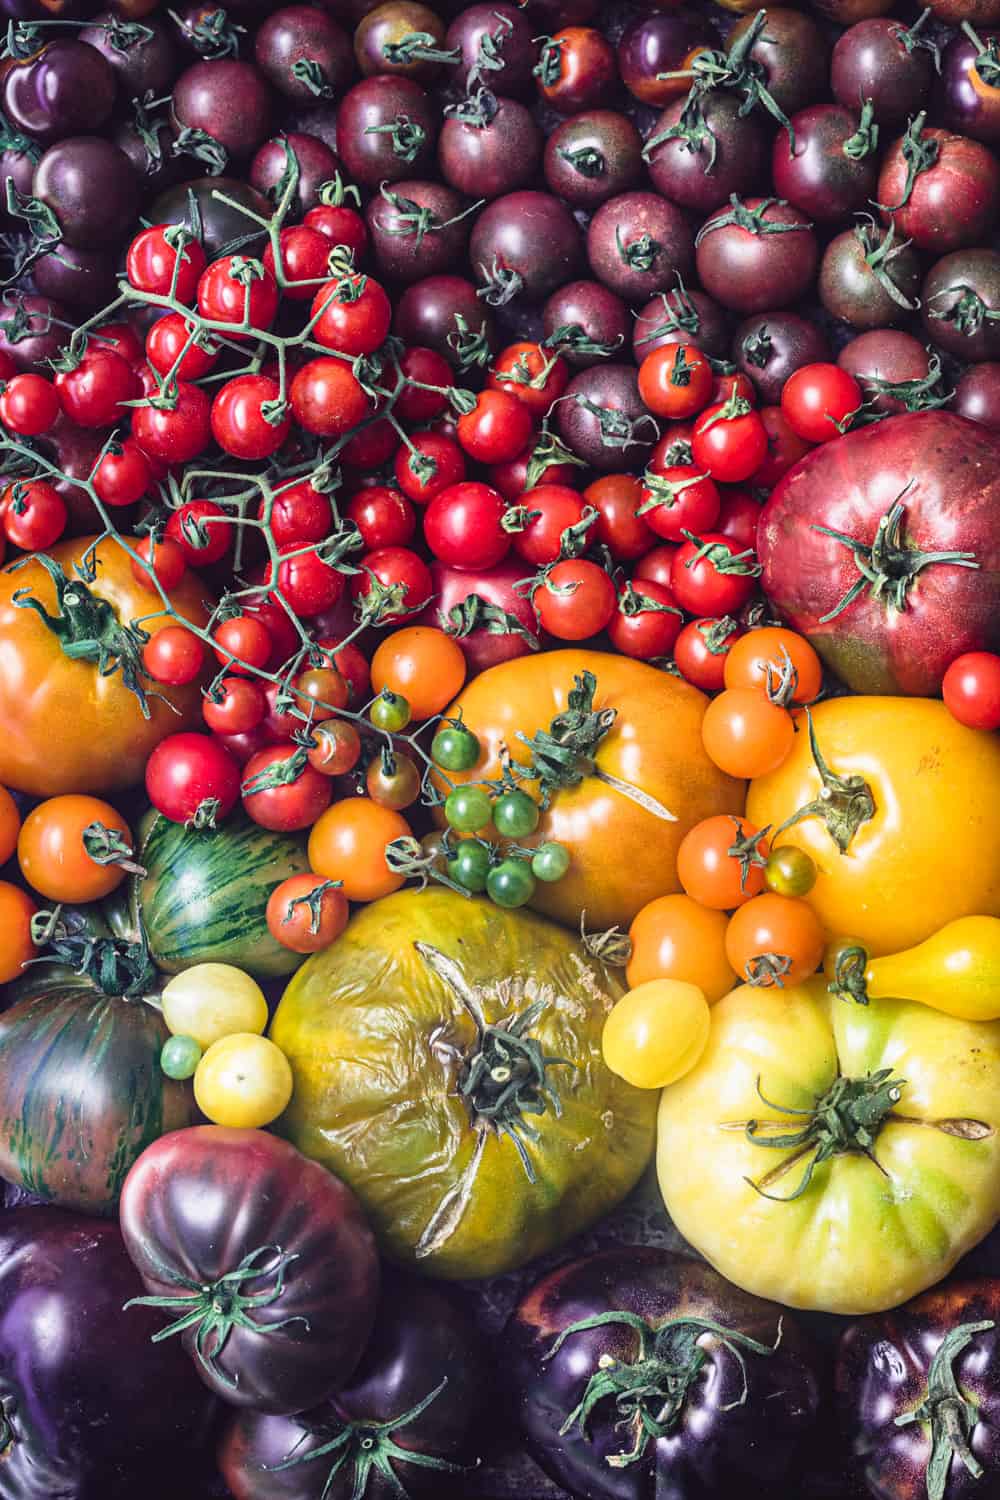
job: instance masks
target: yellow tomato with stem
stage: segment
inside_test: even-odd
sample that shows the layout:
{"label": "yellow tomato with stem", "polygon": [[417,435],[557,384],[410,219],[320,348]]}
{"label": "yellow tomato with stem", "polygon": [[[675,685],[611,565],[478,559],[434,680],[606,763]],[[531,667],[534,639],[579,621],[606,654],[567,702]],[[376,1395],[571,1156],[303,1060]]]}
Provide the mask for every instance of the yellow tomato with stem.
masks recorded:
{"label": "yellow tomato with stem", "polygon": [[616,1003],[605,1024],[601,1041],[604,1057],[610,1070],[636,1087],[648,1089],[661,1088],[676,1081],[693,1067],[705,1048],[711,1025],[709,1006],[703,992],[695,985],[676,980],[656,979],[632,989]]}
{"label": "yellow tomato with stem", "polygon": [[860,945],[841,945],[834,957],[831,978],[838,991],[847,1002],[867,1004],[886,998],[905,998],[971,1021],[1000,1019],[1000,919],[986,916],[972,916],[953,920],[923,942],[901,952],[871,960]]}
{"label": "yellow tomato with stem", "polygon": [[255,1033],[236,1033],[222,1038],[209,1047],[198,1064],[194,1077],[194,1095],[199,1108],[214,1124],[235,1128],[262,1128],[277,1118],[290,1102],[293,1090],[293,1078],[289,1063],[283,1052],[269,1039]]}

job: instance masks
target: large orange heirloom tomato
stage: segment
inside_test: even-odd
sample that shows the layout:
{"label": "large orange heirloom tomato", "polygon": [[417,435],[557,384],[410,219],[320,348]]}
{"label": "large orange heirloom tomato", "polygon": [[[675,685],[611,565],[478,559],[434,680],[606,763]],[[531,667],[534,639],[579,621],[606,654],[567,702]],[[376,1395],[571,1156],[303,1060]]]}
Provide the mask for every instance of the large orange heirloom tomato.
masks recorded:
{"label": "large orange heirloom tomato", "polygon": [[490,668],[466,687],[451,709],[480,738],[481,757],[468,772],[448,774],[452,782],[500,779],[506,754],[516,767],[533,766],[536,774],[523,787],[547,808],[527,846],[555,839],[571,850],[570,872],[558,882],[538,885],[532,905],[575,928],[584,909],[590,928],[626,926],[651,899],[680,890],[675,861],[682,838],[696,823],[715,814],[743,812],[743,784],[725,775],[707,758],[700,729],[708,699],[694,687],[643,663],[601,652],[570,649],[514,659]]}
{"label": "large orange heirloom tomato", "polygon": [[969,915],[1000,915],[1000,739],[960,725],[939,700],[853,695],[821,703],[811,710],[811,728],[803,721],[789,756],[777,770],[750,783],[746,815],[755,826],[770,825],[772,848],[793,844],[810,853],[820,873],[807,898],[830,937],[850,937],[874,955],[894,954],[922,941],[953,919]]}
{"label": "large orange heirloom tomato", "polygon": [[[201,682],[173,688],[152,683],[141,672],[142,631],[150,635],[175,622],[165,615],[151,620],[161,606],[159,595],[134,577],[128,555],[116,539],[84,537],[62,542],[0,572],[0,783],[37,796],[109,791],[140,782],[149,755],[163,737],[200,723]],[[201,581],[190,572],[169,596],[178,615],[203,628],[212,604]]]}

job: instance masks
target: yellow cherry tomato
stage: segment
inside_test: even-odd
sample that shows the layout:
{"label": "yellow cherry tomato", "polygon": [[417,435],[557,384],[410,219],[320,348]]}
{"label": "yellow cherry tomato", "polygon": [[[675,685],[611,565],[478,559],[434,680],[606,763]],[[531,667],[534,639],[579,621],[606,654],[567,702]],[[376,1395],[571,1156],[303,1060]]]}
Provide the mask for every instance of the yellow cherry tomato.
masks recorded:
{"label": "yellow cherry tomato", "polygon": [[285,1110],[292,1096],[293,1080],[290,1066],[283,1052],[270,1040],[255,1033],[236,1033],[222,1038],[209,1047],[199,1063],[194,1076],[194,1095],[199,1108],[214,1124],[235,1128],[260,1128],[272,1122]]}
{"label": "yellow cherry tomato", "polygon": [[706,1046],[711,1024],[709,1007],[704,994],[696,985],[669,979],[654,979],[631,990],[615,1005],[604,1026],[602,1044],[605,1061],[611,1070],[633,1086],[648,1089],[662,1088],[680,1078],[694,1066]]}
{"label": "yellow cherry tomato", "polygon": [[918,945],[894,955],[868,960],[863,948],[842,946],[834,961],[833,980],[844,999],[862,1003],[888,998],[911,999],[950,1015],[969,1020],[994,1020],[1000,1018],[1000,919],[983,915],[956,919]]}
{"label": "yellow cherry tomato", "polygon": [[171,1034],[192,1036],[205,1050],[221,1039],[236,1033],[263,1033],[268,1021],[268,1006],[262,990],[252,977],[235,966],[218,963],[204,963],[193,966],[170,979],[162,993],[163,1016]]}

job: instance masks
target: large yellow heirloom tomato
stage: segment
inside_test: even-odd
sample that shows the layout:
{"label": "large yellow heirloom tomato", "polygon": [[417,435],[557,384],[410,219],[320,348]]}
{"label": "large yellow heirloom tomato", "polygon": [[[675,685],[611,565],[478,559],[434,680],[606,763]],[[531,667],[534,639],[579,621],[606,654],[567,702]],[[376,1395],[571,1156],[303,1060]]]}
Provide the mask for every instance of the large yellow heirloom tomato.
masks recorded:
{"label": "large yellow heirloom tomato", "polygon": [[713,1008],[709,1043],[695,1069],[661,1094],[657,1168],[665,1204],[678,1230],[720,1271],[741,1288],[789,1305],[845,1314],[865,1314],[895,1306],[939,1281],[1000,1217],[1000,1023],[962,1021],[910,1002],[884,1000],[860,1007],[832,997],[821,978],[783,991],[739,988]]}
{"label": "large yellow heirloom tomato", "polygon": [[[504,748],[521,767],[532,763],[533,753],[525,741],[540,736],[534,761],[542,759],[552,777],[551,803],[527,845],[557,840],[571,851],[571,869],[559,882],[538,884],[532,905],[575,928],[584,909],[591,929],[626,926],[651,899],[680,890],[676,872],[676,852],[685,834],[698,822],[717,813],[742,813],[743,783],[726,776],[709,760],[701,741],[701,725],[708,699],[692,686],[645,664],[611,654],[571,649],[518,658],[487,670],[467,686],[451,709],[479,738],[483,753],[472,770],[448,775],[455,782],[498,778]],[[524,784],[532,796],[542,796],[538,780]],[[593,680],[592,698],[579,690],[579,682]]]}
{"label": "large yellow heirloom tomato", "polygon": [[577,937],[540,918],[435,888],[403,891],[363,908],[332,947],[310,958],[289,983],[269,1032],[289,1060],[294,1078],[294,1098],[277,1126],[301,1150],[347,1182],[359,1196],[386,1253],[437,1277],[482,1277],[507,1271],[552,1248],[607,1212],[634,1184],[654,1151],[656,1095],[634,1088],[611,1073],[602,1059],[601,1035],[607,1016],[623,992],[619,979],[586,953]]}
{"label": "large yellow heirloom tomato", "polygon": [[813,744],[803,722],[790,755],[779,769],[750,783],[746,814],[753,824],[778,830],[791,819],[798,819],[784,832],[772,834],[772,845],[793,844],[810,853],[820,873],[806,900],[813,906],[829,935],[855,938],[873,955],[896,953],[925,939],[955,917],[1000,913],[1000,738],[959,725],[939,700],[854,696],[822,702],[812,710]]}

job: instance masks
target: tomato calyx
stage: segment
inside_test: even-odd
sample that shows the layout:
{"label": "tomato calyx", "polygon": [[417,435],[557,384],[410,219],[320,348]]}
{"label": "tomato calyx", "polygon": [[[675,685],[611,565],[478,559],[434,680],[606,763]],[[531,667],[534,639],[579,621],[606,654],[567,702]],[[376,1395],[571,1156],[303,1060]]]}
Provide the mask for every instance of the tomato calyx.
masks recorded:
{"label": "tomato calyx", "polygon": [[468,899],[472,898],[472,892],[451,879],[444,870],[444,862],[452,852],[447,832],[442,837],[439,847],[425,848],[421,841],[411,836],[404,836],[390,841],[385,848],[385,862],[390,871],[407,879],[417,879],[420,883],[417,889],[424,890],[432,879]]}
{"label": "tomato calyx", "polygon": [[215,138],[205,131],[197,127],[185,127],[178,134],[171,148],[171,154],[175,157],[188,156],[205,166],[209,175],[218,176],[224,173],[229,161],[229,154],[226,148]]}
{"label": "tomato calyx", "polygon": [[227,12],[221,8],[200,15],[195,19],[186,19],[183,28],[184,39],[200,57],[210,61],[237,57],[239,53],[239,36],[245,34],[246,29],[229,21]]}
{"label": "tomato calyx", "polygon": [[859,161],[878,150],[880,130],[875,118],[873,103],[870,98],[863,101],[859,121],[855,132],[843,142],[842,150],[844,155],[853,160]]}
{"label": "tomato calyx", "polygon": [[784,207],[787,201],[771,197],[760,199],[753,209],[748,208],[734,192],[730,197],[730,209],[708,219],[702,226],[694,240],[697,248],[708,234],[723,227],[735,226],[756,237],[793,232],[807,231],[812,228],[811,222],[787,222],[780,220],[769,220],[764,217],[770,207]]}
{"label": "tomato calyx", "polygon": [[570,1336],[610,1325],[634,1330],[638,1337],[638,1355],[632,1364],[602,1354],[579,1402],[561,1426],[559,1436],[566,1436],[576,1425],[588,1442],[590,1413],[604,1400],[613,1400],[621,1419],[615,1426],[631,1432],[633,1448],[606,1456],[605,1462],[614,1469],[625,1469],[643,1458],[649,1442],[669,1436],[680,1421],[689,1392],[700,1381],[710,1354],[698,1341],[708,1334],[730,1353],[740,1366],[744,1388],[732,1406],[743,1406],[749,1398],[749,1386],[744,1352],[768,1358],[779,1349],[783,1324],[779,1317],[774,1345],[765,1345],[741,1332],[705,1318],[690,1316],[671,1319],[655,1328],[638,1314],[625,1311],[611,1311],[578,1320],[562,1331],[542,1360],[544,1364],[553,1358]]}
{"label": "tomato calyx", "polygon": [[477,594],[470,594],[462,601],[451,608],[442,627],[447,635],[460,640],[481,629],[492,635],[514,635],[524,640],[533,652],[540,649],[538,638],[515,616]]}
{"label": "tomato calyx", "polygon": [[865,949],[857,944],[845,948],[837,954],[833,978],[828,987],[828,991],[842,1001],[867,1006],[870,1002],[867,986],[867,972],[869,957]]}
{"label": "tomato calyx", "polygon": [[860,827],[875,816],[876,806],[871,788],[860,773],[838,774],[829,767],[820,749],[812,716],[807,706],[805,710],[812,758],[821,780],[821,788],[818,797],[797,810],[776,829],[775,838],[789,828],[812,817],[820,817],[841,854],[845,854]]}
{"label": "tomato calyx", "polygon": [[[696,336],[701,329],[701,318],[685,287],[680,272],[675,272],[677,287],[669,294],[662,292],[658,293],[663,309],[663,321],[635,341],[637,346],[656,341],[676,332],[682,332]],[[668,295],[673,301],[668,301]]]}
{"label": "tomato calyx", "polygon": [[689,531],[683,529],[682,534],[688,542],[696,547],[696,551],[683,565],[689,569],[702,561],[707,561],[715,572],[723,576],[732,575],[758,577],[763,569],[757,561],[752,547],[737,553],[726,543],[710,540],[706,541]]}
{"label": "tomato calyx", "polygon": [[[883,1068],[858,1079],[839,1075],[826,1092],[816,1100],[813,1110],[800,1110],[772,1102],[763,1094],[759,1075],[756,1087],[762,1103],[782,1114],[800,1117],[806,1122],[797,1130],[781,1130],[784,1121],[751,1119],[743,1127],[747,1139],[756,1146],[793,1152],[758,1182],[747,1179],[750,1186],[762,1196],[777,1202],[794,1202],[808,1190],[817,1166],[837,1155],[848,1153],[865,1155],[882,1172],[873,1150],[880,1128],[902,1098],[905,1080],[893,1077],[891,1068]],[[809,1157],[797,1187],[788,1195],[773,1194],[765,1190],[805,1158]]]}
{"label": "tomato calyx", "polygon": [[616,229],[616,248],[623,263],[631,269],[641,272],[648,272],[653,270],[658,255],[663,246],[647,232],[627,243],[623,240],[620,225]]}
{"label": "tomato calyx", "polygon": [[875,376],[865,376],[860,379],[868,399],[863,406],[850,413],[840,422],[834,424],[843,431],[868,423],[884,420],[891,413],[869,409],[873,400],[882,395],[900,403],[905,411],[912,412],[937,409],[949,404],[955,392],[941,389],[943,370],[939,357],[934,353],[930,358],[926,376],[895,382]]}
{"label": "tomato calyx", "polygon": [[943,312],[928,306],[927,316],[931,319],[947,322],[960,333],[971,338],[981,330],[983,323],[1000,320],[1000,311],[990,308],[974,289],[965,284],[954,287],[943,288],[928,299],[930,303],[941,296],[956,297],[951,305]]}
{"label": "tomato calyx", "polygon": [[290,924],[294,919],[296,909],[301,906],[309,907],[309,933],[314,936],[319,933],[322,919],[322,906],[323,898],[327,891],[343,887],[343,882],[339,880],[326,879],[319,882],[309,891],[303,895],[289,898],[281,925]]}
{"label": "tomato calyx", "polygon": [[89,858],[100,866],[115,865],[127,873],[145,876],[148,872],[134,860],[134,850],[129,842],[119,830],[107,827],[96,819],[83,830],[82,839],[83,846]]}
{"label": "tomato calyx", "polygon": [[898,1427],[919,1423],[928,1426],[931,1440],[931,1450],[926,1469],[926,1485],[928,1500],[944,1500],[953,1458],[958,1458],[973,1479],[980,1479],[985,1471],[971,1449],[970,1443],[978,1421],[977,1404],[963,1395],[955,1377],[953,1362],[979,1334],[993,1330],[997,1326],[991,1319],[956,1326],[948,1331],[934,1355],[928,1370],[926,1395],[915,1409],[896,1418],[894,1425]]}
{"label": "tomato calyx", "polygon": [[387,61],[394,66],[407,65],[416,62],[424,62],[446,64],[455,64],[461,61],[461,50],[457,48],[448,50],[439,47],[433,35],[427,32],[409,32],[397,42],[388,42],[383,45],[382,52]]}
{"label": "tomato calyx", "polygon": [[813,522],[810,528],[845,546],[851,553],[860,575],[830,612],[821,617],[821,625],[835,619],[870,588],[873,599],[884,599],[887,608],[897,612],[905,611],[909,591],[920,573],[929,566],[941,563],[972,569],[981,567],[971,551],[925,551],[908,543],[904,535],[905,507],[903,499],[911,485],[907,485],[878,523],[874,540],[870,545],[837,530]]}
{"label": "tomato calyx", "polygon": [[[606,342],[598,341],[589,337],[582,325],[575,323],[559,325],[539,346],[543,349],[553,349],[558,353],[567,352],[571,354],[604,358],[609,357],[619,349],[623,341],[623,335],[619,335],[614,341]],[[560,459],[559,462],[572,461],[582,463],[579,459],[572,460]]]}
{"label": "tomato calyx", "polygon": [[594,180],[604,175],[607,168],[605,156],[594,146],[581,146],[574,149],[559,148],[556,154],[581,176],[587,179]]}
{"label": "tomato calyx", "polygon": [[659,427],[654,417],[647,412],[634,419],[616,408],[599,405],[581,392],[576,392],[571,398],[577,405],[594,417],[598,424],[602,442],[605,446],[622,449],[642,445],[643,439],[637,435],[645,425],[651,425],[655,436],[659,436]]}
{"label": "tomato calyx", "polygon": [[586,927],[586,910],[582,910],[580,921],[580,937],[582,946],[589,956],[610,967],[625,968],[632,958],[633,944],[630,936],[617,925],[599,932],[589,932]]}
{"label": "tomato calyx", "polygon": [[477,290],[477,294],[491,307],[501,307],[513,300],[524,288],[524,277],[517,271],[503,265],[496,254],[489,268],[481,263],[479,268],[484,284]]}
{"label": "tomato calyx", "polygon": [[127,1000],[139,1000],[152,995],[156,988],[157,974],[150,958],[145,932],[140,927],[137,939],[94,936],[92,932],[74,929],[64,915],[60,905],[52,909],[37,912],[31,922],[31,938],[37,947],[51,949],[29,963],[52,963],[67,966],[105,996]]}
{"label": "tomato calyx", "polygon": [[282,759],[276,759],[242,783],[240,790],[244,798],[269,790],[292,784],[302,776],[308,766],[308,753],[305,745],[299,745],[289,757]]}
{"label": "tomato calyx", "polygon": [[646,500],[638,507],[636,514],[641,516],[660,507],[672,509],[677,505],[679,498],[684,491],[694,486],[704,483],[710,476],[700,472],[682,480],[669,480],[663,475],[648,469],[644,473],[642,479],[643,488],[649,492],[650,498]]}
{"label": "tomato calyx", "polygon": [[293,62],[289,70],[292,77],[305,86],[313,96],[319,99],[329,99],[334,95],[334,89],[327,74],[315,58],[303,57]]}
{"label": "tomato calyx", "polygon": [[793,968],[792,960],[789,955],[772,952],[764,952],[752,955],[747,961],[744,968],[744,978],[750,986],[758,988],[784,988],[784,980]]}
{"label": "tomato calyx", "polygon": [[740,629],[739,622],[729,615],[707,621],[697,621],[695,627],[703,638],[707,651],[713,655],[723,655],[727,653],[732,643],[731,638]]}
{"label": "tomato calyx", "polygon": [[966,19],[959,28],[977,49],[977,55],[973,61],[973,67],[982,83],[989,88],[1000,88],[1000,59],[997,38],[991,36],[985,44],[978,35],[970,22]]}
{"label": "tomato calyx", "polygon": [[674,605],[662,603],[642,591],[642,580],[628,580],[618,596],[618,608],[620,613],[629,618],[642,614],[666,613],[673,614],[682,619],[684,613]]}
{"label": "tomato calyx", "polygon": [[380,186],[380,194],[395,212],[397,222],[395,226],[383,226],[387,234],[399,238],[415,236],[415,248],[421,245],[426,234],[439,232],[451,226],[483,206],[485,200],[481,199],[447,220],[443,220],[426,205],[422,205],[389,189],[385,183]]}
{"label": "tomato calyx", "polygon": [[939,44],[932,36],[924,34],[924,29],[933,8],[927,5],[910,28],[906,29],[900,26],[894,27],[892,33],[895,39],[905,50],[911,56],[915,50],[926,50],[931,54],[936,72],[940,73],[941,65],[941,53]]}
{"label": "tomato calyx", "polygon": [[[177,1334],[196,1329],[193,1345],[194,1356],[213,1379],[235,1392],[237,1384],[218,1364],[232,1329],[237,1326],[258,1335],[270,1334],[296,1323],[302,1324],[308,1333],[310,1325],[305,1317],[297,1315],[275,1322],[259,1323],[253,1315],[256,1310],[270,1306],[283,1296],[289,1266],[299,1258],[297,1253],[283,1251],[279,1245],[267,1244],[248,1252],[236,1268],[212,1282],[201,1283],[180,1274],[169,1273],[169,1279],[183,1289],[173,1296],[143,1296],[129,1299],[123,1311],[138,1305],[180,1312],[176,1321],[152,1335],[151,1342],[158,1343]],[[245,1284],[262,1278],[273,1278],[272,1289],[255,1293],[242,1291]]]}
{"label": "tomato calyx", "polygon": [[446,341],[448,346],[456,356],[460,369],[464,371],[477,366],[483,369],[493,361],[493,351],[489,340],[486,320],[482,321],[478,330],[470,329],[462,313],[456,312],[453,316],[455,327],[447,336]]}
{"label": "tomato calyx", "polygon": [[909,124],[901,142],[900,151],[906,166],[906,174],[899,202],[891,205],[878,203],[876,207],[887,213],[893,213],[904,207],[909,201],[918,176],[936,165],[940,152],[940,142],[937,138],[923,139],[922,135],[927,111],[921,111]]}
{"label": "tomato calyx", "polygon": [[740,888],[744,893],[751,871],[755,868],[765,868],[767,864],[767,856],[761,853],[760,844],[765,841],[770,831],[770,824],[760,829],[750,829],[744,833],[742,819],[733,815],[729,816],[736,829],[736,836],[733,843],[726,851],[728,857],[737,860],[740,866]]}
{"label": "tomato calyx", "polygon": [[562,441],[543,423],[538,440],[530,455],[526,470],[526,490],[531,491],[540,481],[548,467],[566,464],[578,467],[586,467],[586,462],[565,446]]}
{"label": "tomato calyx", "polygon": [[541,43],[541,48],[538,61],[533,70],[533,76],[537,77],[543,87],[551,88],[559,82],[562,72],[562,50],[564,43],[564,38],[545,35],[532,40]]}

